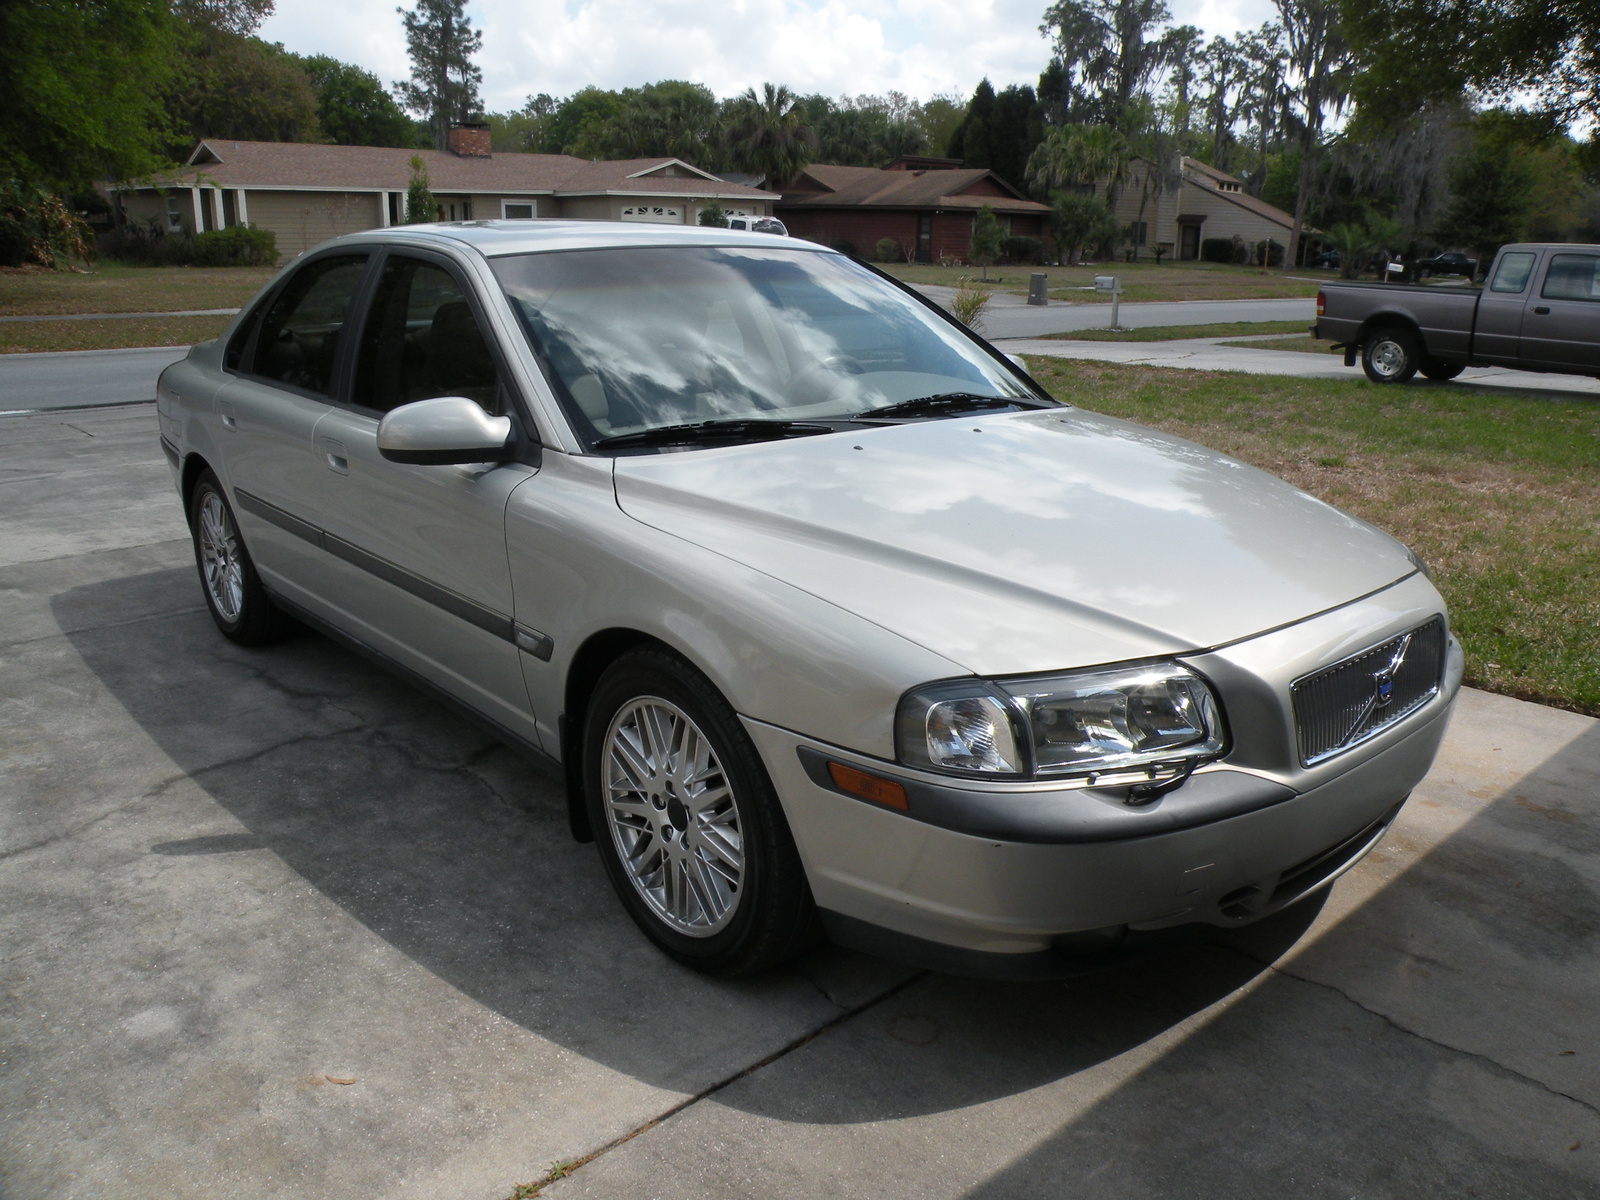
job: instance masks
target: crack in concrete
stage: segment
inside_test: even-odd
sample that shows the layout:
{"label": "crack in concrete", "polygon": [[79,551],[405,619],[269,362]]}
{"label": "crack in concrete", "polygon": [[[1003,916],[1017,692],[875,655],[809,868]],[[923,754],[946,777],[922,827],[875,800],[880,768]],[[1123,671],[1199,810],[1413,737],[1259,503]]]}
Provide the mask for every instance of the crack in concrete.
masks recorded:
{"label": "crack in concrete", "polygon": [[656,1116],[577,1159],[559,1161],[543,1176],[529,1183],[516,1185],[506,1200],[523,1200],[540,1195],[543,1188],[573,1175],[582,1168],[607,1153],[785,1057],[928,977],[932,972],[919,971],[855,1006],[848,1008],[812,1030],[793,1039],[773,1052],[666,1109]]}
{"label": "crack in concrete", "polygon": [[1533,1086],[1553,1096],[1569,1101],[1600,1118],[1600,1107],[1505,1064],[1487,1054],[1451,1044],[1402,1024],[1398,1019],[1363,1002],[1335,984],[1302,975],[1233,947],[1226,947],[1248,960],[1262,966],[1274,974],[1331,992],[1367,1014],[1375,1017],[1394,1030],[1445,1051],[1484,1063],[1496,1071]]}

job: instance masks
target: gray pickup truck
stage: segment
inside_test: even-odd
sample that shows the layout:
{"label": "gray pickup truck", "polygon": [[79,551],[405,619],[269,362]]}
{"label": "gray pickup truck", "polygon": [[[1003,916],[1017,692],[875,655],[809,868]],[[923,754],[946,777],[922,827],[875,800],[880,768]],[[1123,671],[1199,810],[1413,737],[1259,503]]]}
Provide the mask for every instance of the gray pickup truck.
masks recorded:
{"label": "gray pickup truck", "polygon": [[1367,377],[1377,383],[1403,383],[1419,372],[1433,380],[1451,380],[1468,366],[1495,366],[1542,372],[1600,376],[1600,245],[1550,244],[1512,244],[1499,250],[1481,287],[1346,283],[1325,285],[1318,295],[1314,336],[1343,348],[1345,365],[1354,366],[1358,355]]}

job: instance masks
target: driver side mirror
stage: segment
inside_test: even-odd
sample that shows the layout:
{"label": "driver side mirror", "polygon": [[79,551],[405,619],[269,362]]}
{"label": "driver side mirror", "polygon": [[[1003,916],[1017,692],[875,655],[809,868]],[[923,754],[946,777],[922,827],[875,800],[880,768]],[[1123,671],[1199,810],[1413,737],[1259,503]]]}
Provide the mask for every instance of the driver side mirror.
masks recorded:
{"label": "driver side mirror", "polygon": [[400,463],[428,465],[499,463],[510,459],[513,430],[510,417],[489,415],[478,403],[464,397],[454,396],[416,401],[394,409],[382,417],[377,432],[377,448],[384,458]]}

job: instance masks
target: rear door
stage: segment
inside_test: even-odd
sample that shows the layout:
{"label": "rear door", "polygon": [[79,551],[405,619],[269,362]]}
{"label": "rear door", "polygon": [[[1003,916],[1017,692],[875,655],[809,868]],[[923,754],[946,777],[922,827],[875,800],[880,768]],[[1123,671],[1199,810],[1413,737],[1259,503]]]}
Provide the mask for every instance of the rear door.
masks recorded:
{"label": "rear door", "polygon": [[1521,336],[1525,309],[1538,257],[1537,252],[1529,250],[1508,250],[1502,252],[1478,300],[1472,346],[1472,361],[1515,367],[1521,365]]}
{"label": "rear door", "polygon": [[381,415],[408,402],[445,396],[465,396],[495,415],[509,414],[525,429],[532,428],[505,383],[508,377],[468,280],[447,257],[409,250],[388,252],[380,264],[360,337],[349,392],[332,405],[315,429],[316,475],[326,550],[342,572],[342,587],[328,600],[340,608],[340,623],[389,656],[529,741],[537,741],[514,637],[512,586],[505,541],[505,512],[510,493],[536,473],[537,456],[518,463],[425,466],[390,462],[376,448]]}
{"label": "rear door", "polygon": [[1522,357],[1524,365],[1543,370],[1600,375],[1600,251],[1576,250],[1551,253],[1536,295],[1529,300],[1522,326]]}
{"label": "rear door", "polygon": [[230,346],[225,364],[235,375],[215,396],[222,470],[247,546],[269,587],[298,600],[302,589],[318,591],[327,585],[326,566],[317,545],[319,470],[313,447],[313,430],[328,411],[348,342],[347,326],[364,283],[370,255],[345,251],[312,258],[281,284],[242,343]]}

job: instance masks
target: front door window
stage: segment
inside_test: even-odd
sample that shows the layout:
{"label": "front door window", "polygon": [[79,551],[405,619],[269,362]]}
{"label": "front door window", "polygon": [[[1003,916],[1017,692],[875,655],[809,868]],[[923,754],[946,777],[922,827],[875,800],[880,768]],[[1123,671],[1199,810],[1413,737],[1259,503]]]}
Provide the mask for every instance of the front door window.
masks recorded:
{"label": "front door window", "polygon": [[381,412],[418,400],[446,396],[464,396],[495,412],[498,375],[495,362],[461,287],[444,267],[415,258],[393,255],[385,262],[359,352],[353,399],[358,405]]}

